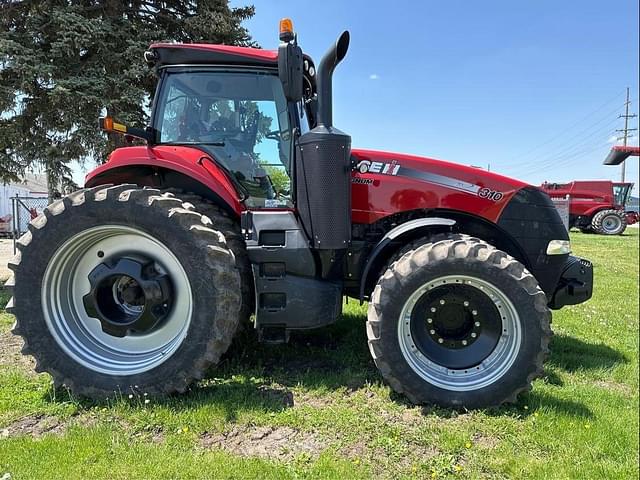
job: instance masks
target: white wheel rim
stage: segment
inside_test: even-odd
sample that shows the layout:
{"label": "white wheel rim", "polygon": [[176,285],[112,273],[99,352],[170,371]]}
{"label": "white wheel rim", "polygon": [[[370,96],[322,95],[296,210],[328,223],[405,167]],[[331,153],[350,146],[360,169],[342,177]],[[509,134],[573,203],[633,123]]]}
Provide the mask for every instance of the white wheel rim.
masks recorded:
{"label": "white wheel rim", "polygon": [[[73,236],[55,252],[50,261],[43,277],[41,304],[48,329],[59,346],[71,357],[81,365],[95,372],[122,376],[138,374],[153,369],[168,359],[182,343],[187,333],[192,313],[192,293],[188,278],[181,264],[168,247],[150,235],[138,229],[117,225],[104,225],[85,230]],[[108,258],[132,257],[140,254],[154,261],[170,278],[173,285],[174,295],[171,311],[158,327],[148,332],[118,337],[107,334],[102,330],[99,320],[88,316],[83,305],[83,298],[90,290],[88,275],[97,266]]]}
{"label": "white wheel rim", "polygon": [[608,215],[603,218],[602,223],[602,227],[605,232],[610,233],[614,233],[619,230],[622,223],[621,219],[616,215]]}
{"label": "white wheel rim", "polygon": [[[461,275],[452,275],[437,278],[427,283],[415,291],[404,304],[398,323],[398,338],[401,351],[410,368],[425,381],[439,388],[454,391],[464,391],[477,390],[488,386],[496,382],[510,369],[517,357],[522,340],[522,330],[519,314],[510,299],[495,285],[476,277]],[[457,283],[477,288],[490,298],[500,312],[502,324],[502,333],[493,351],[478,365],[462,369],[452,369],[434,362],[425,356],[416,345],[411,329],[412,310],[420,298],[428,291],[442,285]]]}

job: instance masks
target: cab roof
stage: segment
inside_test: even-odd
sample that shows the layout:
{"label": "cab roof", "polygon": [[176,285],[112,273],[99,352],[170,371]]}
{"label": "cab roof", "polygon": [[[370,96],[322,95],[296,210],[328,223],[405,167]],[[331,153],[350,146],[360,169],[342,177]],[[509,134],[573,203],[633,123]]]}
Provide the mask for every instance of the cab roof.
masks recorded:
{"label": "cab roof", "polygon": [[173,43],[158,43],[150,45],[150,49],[156,54],[156,62],[157,66],[187,64],[210,65],[240,65],[270,67],[277,67],[277,60],[278,54],[277,50],[265,50],[256,48],[209,44],[201,44],[195,43],[191,44]]}

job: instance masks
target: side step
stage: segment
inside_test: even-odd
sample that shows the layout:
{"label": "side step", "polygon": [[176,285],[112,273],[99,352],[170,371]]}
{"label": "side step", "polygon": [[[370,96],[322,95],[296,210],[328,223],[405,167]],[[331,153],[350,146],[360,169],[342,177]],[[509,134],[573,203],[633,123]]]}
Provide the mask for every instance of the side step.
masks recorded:
{"label": "side step", "polygon": [[316,260],[309,246],[308,240],[299,225],[293,211],[268,211],[264,212],[250,211],[242,215],[242,228],[247,246],[248,255],[252,265],[256,297],[256,326],[261,340],[270,343],[287,342],[291,329],[306,329],[320,327],[334,322],[340,316],[342,304],[342,284],[317,278]]}

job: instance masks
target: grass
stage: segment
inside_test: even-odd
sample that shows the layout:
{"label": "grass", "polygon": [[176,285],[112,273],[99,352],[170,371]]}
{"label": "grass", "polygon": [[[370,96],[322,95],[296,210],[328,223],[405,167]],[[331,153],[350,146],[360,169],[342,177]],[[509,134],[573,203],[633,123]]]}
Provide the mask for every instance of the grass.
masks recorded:
{"label": "grass", "polygon": [[[14,478],[352,478],[638,478],[638,230],[630,229],[628,235],[613,238],[575,233],[572,237],[575,252],[595,262],[595,294],[591,302],[554,312],[552,351],[545,377],[535,382],[533,392],[521,397],[518,404],[497,409],[467,412],[415,407],[393,392],[381,381],[367,351],[364,329],[366,308],[351,301],[345,308],[344,320],[314,333],[296,334],[289,345],[274,347],[257,344],[250,334],[235,345],[223,364],[184,396],[158,400],[141,396],[94,404],[52,389],[49,376],[34,374],[17,355],[7,354],[14,339],[7,334],[14,318],[0,310],[0,338],[4,361],[0,361],[0,478],[7,472]],[[0,307],[9,299],[0,290]],[[285,437],[284,447],[278,443],[278,435]]]}

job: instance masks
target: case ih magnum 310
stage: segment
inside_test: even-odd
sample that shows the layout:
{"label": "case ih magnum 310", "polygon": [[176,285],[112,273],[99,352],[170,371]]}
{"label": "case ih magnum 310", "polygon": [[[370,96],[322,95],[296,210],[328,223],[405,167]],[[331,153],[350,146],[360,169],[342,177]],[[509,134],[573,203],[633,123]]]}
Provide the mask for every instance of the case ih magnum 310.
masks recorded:
{"label": "case ih magnum 310", "polygon": [[389,384],[414,402],[479,408],[513,400],[541,374],[550,338],[550,309],[586,301],[592,294],[592,263],[570,256],[569,237],[549,197],[539,189],[516,180],[460,165],[408,155],[351,149],[349,136],[332,125],[332,73],[347,52],[350,34],[344,32],[318,65],[298,47],[289,20],[281,23],[281,43],[277,51],[215,45],[154,44],[144,57],[157,68],[159,83],[154,100],[151,127],[136,130],[104,117],[102,128],[143,138],[148,145],[120,148],[87,177],[85,188],[51,204],[18,242],[19,253],[10,266],[14,272],[12,310],[16,316],[15,332],[26,340],[23,352],[35,356],[38,371],[48,371],[56,382],[83,396],[102,397],[118,392],[182,393],[226,352],[239,325],[253,314],[260,339],[285,342],[291,330],[321,327],[340,317],[343,295],[369,301],[366,331],[373,360]]}

